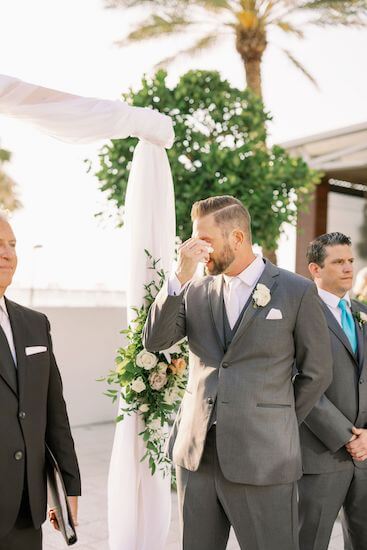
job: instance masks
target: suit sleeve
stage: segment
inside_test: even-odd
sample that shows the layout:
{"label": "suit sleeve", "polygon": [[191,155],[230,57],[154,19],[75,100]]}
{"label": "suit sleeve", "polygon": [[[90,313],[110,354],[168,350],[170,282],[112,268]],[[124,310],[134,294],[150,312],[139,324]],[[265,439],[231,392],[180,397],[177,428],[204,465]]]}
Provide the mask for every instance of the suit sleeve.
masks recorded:
{"label": "suit sleeve", "polygon": [[143,333],[143,342],[144,346],[148,351],[153,352],[164,350],[169,348],[186,336],[185,298],[187,289],[183,290],[180,294],[176,296],[168,294],[168,284],[166,283],[160,291],[150,309]]}
{"label": "suit sleeve", "polygon": [[352,431],[353,425],[333,403],[323,394],[303,423],[316,435],[331,452],[335,452],[348,443],[352,436]]}
{"label": "suit sleeve", "polygon": [[294,386],[296,405],[296,411],[299,423],[305,419],[332,381],[332,358],[329,331],[315,285],[311,283],[306,289],[301,300],[294,331],[295,354],[297,374],[294,381]]}
{"label": "suit sleeve", "polygon": [[79,469],[67,413],[66,406],[63,396],[63,392],[61,376],[53,353],[52,341],[50,333],[50,325],[48,319],[46,318],[51,361],[47,403],[47,416],[46,441],[57,461],[61,470],[63,479],[68,496],[77,496],[81,494],[81,485]]}

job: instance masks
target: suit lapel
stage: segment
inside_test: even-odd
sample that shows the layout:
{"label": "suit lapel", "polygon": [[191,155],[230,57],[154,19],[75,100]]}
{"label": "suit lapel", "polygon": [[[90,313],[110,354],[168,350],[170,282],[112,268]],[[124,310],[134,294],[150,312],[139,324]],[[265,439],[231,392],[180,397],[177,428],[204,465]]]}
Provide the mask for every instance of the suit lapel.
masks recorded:
{"label": "suit lapel", "polygon": [[327,322],[329,328],[339,339],[348,351],[355,362],[358,363],[356,355],[353,351],[349,340],[347,336],[342,328],[339,324],[327,305],[321,299],[324,310]]}
{"label": "suit lapel", "polygon": [[[364,365],[365,349],[365,337],[364,328],[360,326],[357,320],[355,318],[355,322],[358,342],[358,354],[359,370],[361,373]],[[353,314],[357,313],[359,310],[358,303],[353,300],[351,302],[351,307]]]}
{"label": "suit lapel", "polygon": [[223,309],[224,305],[223,298],[223,277],[224,276],[220,275],[213,278],[213,280],[209,283],[208,288],[208,295],[209,303],[213,325],[217,336],[218,341],[221,347],[223,352],[225,348],[224,337],[224,313]]}
{"label": "suit lapel", "polygon": [[8,342],[5,333],[0,326],[0,374],[8,385],[17,396],[18,392],[18,388],[16,367],[13,360]]}
{"label": "suit lapel", "polygon": [[24,395],[24,391],[26,380],[26,372],[27,374],[26,365],[25,345],[24,336],[24,323],[22,311],[18,308],[16,304],[6,299],[6,305],[8,312],[13,335],[14,342],[17,360],[18,384],[19,400],[21,400]]}
{"label": "suit lapel", "polygon": [[[235,343],[242,335],[254,319],[263,309],[263,307],[254,307],[251,299],[249,304],[243,315],[242,319],[238,328],[234,336],[231,345],[232,347]],[[267,260],[265,260],[265,268],[261,276],[257,282],[254,288],[260,283],[266,286],[270,291],[272,295],[277,285],[276,278],[279,274],[277,267]]]}

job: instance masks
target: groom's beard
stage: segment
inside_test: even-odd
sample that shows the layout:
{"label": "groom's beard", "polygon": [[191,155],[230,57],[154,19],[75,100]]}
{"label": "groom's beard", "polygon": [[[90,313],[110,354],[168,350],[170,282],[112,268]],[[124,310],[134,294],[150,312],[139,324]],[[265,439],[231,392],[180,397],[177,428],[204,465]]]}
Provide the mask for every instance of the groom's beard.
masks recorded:
{"label": "groom's beard", "polygon": [[235,260],[235,255],[228,243],[226,243],[223,248],[221,253],[220,253],[219,257],[215,258],[212,255],[210,258],[211,262],[205,266],[205,270],[208,275],[217,275],[222,273],[226,271],[226,270],[231,264]]}

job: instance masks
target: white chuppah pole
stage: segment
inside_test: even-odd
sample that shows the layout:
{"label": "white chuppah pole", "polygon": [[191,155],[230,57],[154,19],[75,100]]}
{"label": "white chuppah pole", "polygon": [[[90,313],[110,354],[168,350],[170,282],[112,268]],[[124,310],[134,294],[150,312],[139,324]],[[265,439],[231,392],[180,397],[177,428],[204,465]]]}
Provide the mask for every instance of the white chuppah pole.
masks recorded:
{"label": "white chuppah pole", "polygon": [[[128,184],[125,208],[125,229],[127,233],[128,249],[126,259],[128,274],[127,298],[128,322],[132,320],[132,307],[141,307],[144,294],[144,286],[152,279],[152,271],[148,269],[145,249],[149,251],[154,259],[161,259],[160,268],[168,271],[173,260],[175,233],[174,193],[171,173],[165,149],[172,146],[174,138],[171,118],[150,109],[133,107],[123,102],[82,97],[30,84],[12,77],[0,75],[0,114],[22,119],[55,138],[74,143],[86,143],[104,139],[115,139],[133,136],[141,139],[135,151]],[[142,431],[141,418],[135,415],[126,418],[117,425],[110,466],[108,486],[108,514],[110,546],[111,550],[164,550],[170,519],[170,480],[168,475],[165,479],[159,472],[152,476],[146,462],[139,462],[144,453],[144,444],[138,433]]]}

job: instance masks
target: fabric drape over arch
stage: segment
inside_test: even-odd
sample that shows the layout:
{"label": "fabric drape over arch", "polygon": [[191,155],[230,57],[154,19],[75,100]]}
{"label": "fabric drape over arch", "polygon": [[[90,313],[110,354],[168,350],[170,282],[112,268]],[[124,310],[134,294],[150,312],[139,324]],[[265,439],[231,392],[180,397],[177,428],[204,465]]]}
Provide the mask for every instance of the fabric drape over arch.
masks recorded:
{"label": "fabric drape over arch", "polygon": [[[127,298],[128,323],[132,320],[133,314],[131,307],[140,307],[144,294],[144,285],[152,279],[152,271],[148,269],[145,248],[156,259],[161,258],[160,267],[168,272],[173,261],[175,234],[174,190],[169,163],[165,149],[173,146],[174,136],[172,122],[169,117],[151,109],[134,107],[120,101],[82,97],[24,82],[13,77],[0,75],[0,114],[24,120],[48,135],[72,143],[88,143],[100,140],[136,137],[141,139],[135,150],[127,190],[125,206],[125,230],[127,234],[128,249],[124,251],[128,275]],[[169,475],[165,479],[159,472],[152,476],[146,462],[139,462],[144,453],[144,444],[138,433],[142,430],[141,419],[137,414],[124,419],[116,428],[109,473],[108,490],[108,513],[110,550],[163,550],[168,533],[171,508]],[[106,370],[114,366],[106,365]]]}

